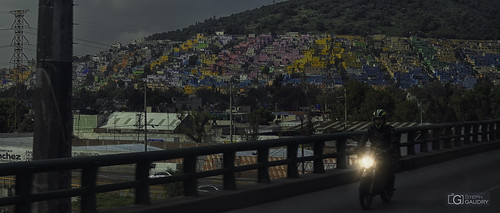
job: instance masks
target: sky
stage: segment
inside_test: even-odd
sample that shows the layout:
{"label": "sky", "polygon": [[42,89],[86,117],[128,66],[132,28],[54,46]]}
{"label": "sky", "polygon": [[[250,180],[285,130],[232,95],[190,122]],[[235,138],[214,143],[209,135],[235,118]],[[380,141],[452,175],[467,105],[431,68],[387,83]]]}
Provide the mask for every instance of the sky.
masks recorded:
{"label": "sky", "polygon": [[[183,28],[211,17],[221,17],[275,3],[281,2],[286,0],[73,0],[74,5],[74,44],[73,48],[74,55],[79,56],[96,53],[108,49],[110,45],[119,42],[125,44],[154,33],[164,32]],[[14,16],[9,11],[16,10],[29,10],[24,17],[29,25],[24,27],[24,34],[28,42],[23,45],[24,51],[28,59],[36,59],[36,40],[38,13],[38,0],[0,0],[0,68],[12,68],[10,62],[14,51],[11,43],[14,36],[14,31],[10,29],[14,21]]]}

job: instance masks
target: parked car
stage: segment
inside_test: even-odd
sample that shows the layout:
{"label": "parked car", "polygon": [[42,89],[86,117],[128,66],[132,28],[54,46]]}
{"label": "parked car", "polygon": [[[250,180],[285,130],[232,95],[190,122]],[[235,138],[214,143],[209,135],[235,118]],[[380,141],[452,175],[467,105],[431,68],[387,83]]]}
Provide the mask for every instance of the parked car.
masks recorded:
{"label": "parked car", "polygon": [[215,186],[213,185],[200,185],[202,186],[198,186],[198,188],[197,188],[199,192],[206,193],[220,190]]}
{"label": "parked car", "polygon": [[156,178],[167,177],[172,176],[171,173],[167,172],[156,172],[158,173],[154,173],[154,174],[149,176],[149,178]]}

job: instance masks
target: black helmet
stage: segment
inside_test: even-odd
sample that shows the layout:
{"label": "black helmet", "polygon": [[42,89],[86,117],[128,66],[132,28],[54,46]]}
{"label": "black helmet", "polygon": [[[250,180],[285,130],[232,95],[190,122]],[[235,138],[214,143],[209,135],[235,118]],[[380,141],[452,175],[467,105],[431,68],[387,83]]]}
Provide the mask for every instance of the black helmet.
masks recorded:
{"label": "black helmet", "polygon": [[385,110],[383,109],[377,109],[373,114],[373,118],[376,119],[374,118],[382,119],[386,119],[387,114]]}
{"label": "black helmet", "polygon": [[385,125],[387,114],[385,110],[383,109],[377,109],[373,114],[373,121],[376,128],[379,129]]}

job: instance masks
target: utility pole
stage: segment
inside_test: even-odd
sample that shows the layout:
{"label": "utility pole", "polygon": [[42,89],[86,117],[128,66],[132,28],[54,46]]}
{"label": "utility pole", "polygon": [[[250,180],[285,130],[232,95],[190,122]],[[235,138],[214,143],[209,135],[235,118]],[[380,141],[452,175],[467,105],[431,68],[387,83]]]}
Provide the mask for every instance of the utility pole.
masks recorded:
{"label": "utility pole", "polygon": [[344,132],[347,132],[347,97],[346,90],[347,90],[344,86]]}
{"label": "utility pole", "polygon": [[[39,0],[39,10],[37,44],[37,60],[36,87],[33,102],[33,107],[35,114],[35,125],[33,149],[33,159],[35,160],[71,157],[72,114],[71,107],[72,81],[73,29],[73,0]],[[58,172],[41,173],[35,175],[33,189],[34,193],[70,188],[71,180],[71,170]],[[33,203],[33,212],[58,212],[67,213],[71,212],[71,198],[62,198],[48,201]]]}
{"label": "utility pole", "polygon": [[339,101],[342,97],[344,101],[343,105],[344,103],[344,109],[343,130],[345,133],[347,130],[347,96],[346,89],[344,86],[343,91],[343,98],[342,96],[338,96],[337,98]]}
{"label": "utility pole", "polygon": [[21,94],[19,96],[20,76],[26,67],[24,64],[25,60],[28,61],[27,57],[23,51],[23,47],[25,42],[29,44],[29,42],[24,35],[24,27],[29,26],[28,22],[24,19],[24,15],[30,10],[13,10],[9,12],[14,15],[15,19],[11,27],[14,31],[14,37],[10,44],[14,46],[14,53],[11,59],[11,63],[15,64],[14,65],[13,74],[13,80],[15,83],[15,88],[13,96],[15,100],[14,105],[15,103],[14,110],[13,121],[13,125],[10,125],[13,131],[17,129],[17,107],[18,109],[17,103],[19,98],[21,98]]}
{"label": "utility pole", "polygon": [[229,81],[230,88],[229,86],[230,94],[230,110],[229,108],[230,112],[229,112],[230,114],[230,143],[233,143],[233,125],[232,112],[233,108],[232,93],[232,78],[230,82]]}
{"label": "utility pole", "polygon": [[146,101],[147,89],[147,84],[145,80],[144,83],[144,116],[145,120],[144,125],[144,142],[145,152],[147,152],[147,120],[147,105]]}
{"label": "utility pole", "polygon": [[138,117],[137,124],[137,144],[141,143],[140,142],[140,134],[142,126],[141,124],[142,114],[140,111],[139,113],[135,115]]}
{"label": "utility pole", "polygon": [[233,87],[234,79],[232,76],[229,83],[230,101],[230,143],[233,143],[233,138],[234,130],[233,124],[234,126],[233,119]]}

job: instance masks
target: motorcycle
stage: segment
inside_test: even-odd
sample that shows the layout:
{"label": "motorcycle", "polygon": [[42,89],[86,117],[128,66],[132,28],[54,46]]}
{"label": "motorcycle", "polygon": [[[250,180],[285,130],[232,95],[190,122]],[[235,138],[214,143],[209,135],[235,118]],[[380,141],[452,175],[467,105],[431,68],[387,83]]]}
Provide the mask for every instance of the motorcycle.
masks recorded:
{"label": "motorcycle", "polygon": [[382,162],[384,162],[384,156],[381,152],[369,151],[364,155],[360,158],[359,163],[361,167],[361,176],[359,188],[359,198],[360,204],[362,209],[367,210],[371,208],[372,203],[375,196],[380,195],[381,200],[385,203],[389,202],[392,198],[394,189],[389,183],[389,176],[383,173],[382,168]]}

